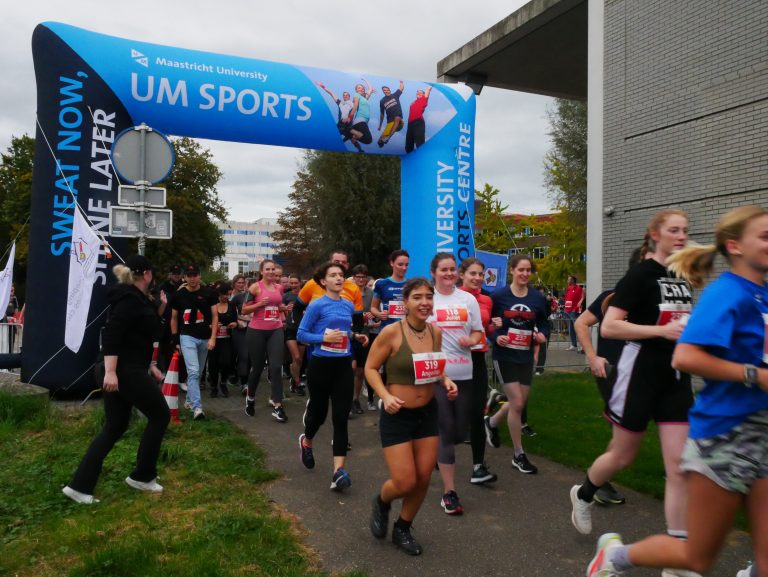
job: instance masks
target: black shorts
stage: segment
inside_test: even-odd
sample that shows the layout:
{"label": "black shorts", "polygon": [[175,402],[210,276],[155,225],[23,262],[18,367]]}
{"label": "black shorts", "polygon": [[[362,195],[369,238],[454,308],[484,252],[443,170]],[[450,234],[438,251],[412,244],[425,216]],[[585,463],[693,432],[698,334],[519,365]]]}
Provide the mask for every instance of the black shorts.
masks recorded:
{"label": "black shorts", "polygon": [[297,329],[293,329],[284,327],[284,339],[285,341],[289,341],[291,340],[296,341],[297,339]]}
{"label": "black shorts", "polygon": [[350,130],[354,130],[360,132],[361,136],[357,141],[366,144],[370,144],[372,141],[372,136],[367,121],[359,122],[353,125]]}
{"label": "black shorts", "polygon": [[382,447],[384,448],[418,439],[438,436],[438,405],[434,396],[426,405],[416,408],[401,408],[396,414],[389,414],[381,407],[379,424]]}
{"label": "black shorts", "polygon": [[518,364],[502,360],[494,360],[493,363],[495,374],[500,383],[505,384],[517,382],[525,386],[531,386],[533,379],[533,375],[534,365],[533,361],[523,364]]}
{"label": "black shorts", "polygon": [[356,362],[357,368],[363,369],[365,366],[370,348],[370,344],[364,347],[363,344],[355,339],[352,339],[352,354],[353,358]]}
{"label": "black shorts", "polygon": [[670,356],[643,344],[629,341],[623,348],[612,380],[605,412],[606,417],[613,423],[631,432],[644,432],[650,419],[662,424],[688,423],[688,412],[693,403],[693,397],[690,376],[672,369]]}

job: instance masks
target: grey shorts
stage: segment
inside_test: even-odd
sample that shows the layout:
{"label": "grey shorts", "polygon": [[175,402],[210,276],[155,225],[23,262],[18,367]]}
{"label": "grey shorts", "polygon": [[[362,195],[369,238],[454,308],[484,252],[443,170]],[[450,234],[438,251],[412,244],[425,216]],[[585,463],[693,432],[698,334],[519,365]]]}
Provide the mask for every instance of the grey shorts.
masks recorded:
{"label": "grey shorts", "polygon": [[710,479],[725,490],[742,494],[748,494],[754,481],[768,477],[768,409],[749,416],[747,420],[726,433],[706,438],[688,439],[682,457],[681,468],[685,471],[696,472]]}

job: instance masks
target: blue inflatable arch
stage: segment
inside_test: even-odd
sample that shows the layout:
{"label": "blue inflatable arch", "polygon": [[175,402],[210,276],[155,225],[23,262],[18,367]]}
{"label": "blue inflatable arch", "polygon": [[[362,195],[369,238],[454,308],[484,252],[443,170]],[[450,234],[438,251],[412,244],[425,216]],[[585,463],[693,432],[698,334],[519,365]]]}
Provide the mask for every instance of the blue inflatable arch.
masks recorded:
{"label": "blue inflatable arch", "polygon": [[[63,347],[67,281],[72,237],[73,193],[100,233],[107,237],[109,208],[116,200],[119,183],[108,158],[113,141],[124,129],[144,123],[166,134],[291,147],[401,156],[401,245],[411,253],[411,274],[428,274],[429,259],[438,251],[453,252],[460,259],[473,254],[474,127],[475,103],[473,92],[465,85],[446,85],[373,75],[359,75],[151,44],[99,34],[52,21],[36,27],[32,40],[37,86],[38,125],[35,151],[22,380],[54,389],[67,388],[86,390],[93,388],[89,369],[97,353],[100,319],[87,329],[81,350],[76,355]],[[107,267],[111,265],[102,254],[99,260],[100,273],[92,297],[89,322],[106,307]],[[400,110],[404,122],[393,121],[389,138],[380,139],[378,128],[381,99],[392,117]],[[344,122],[353,106],[356,112],[351,126]],[[125,243],[110,239],[119,252]]]}

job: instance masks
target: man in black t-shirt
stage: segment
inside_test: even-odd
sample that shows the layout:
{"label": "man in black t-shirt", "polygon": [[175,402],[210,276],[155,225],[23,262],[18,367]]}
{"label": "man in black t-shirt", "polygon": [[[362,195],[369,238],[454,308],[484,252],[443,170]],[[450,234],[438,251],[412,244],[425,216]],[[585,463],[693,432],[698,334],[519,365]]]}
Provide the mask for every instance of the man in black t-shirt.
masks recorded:
{"label": "man in black t-shirt", "polygon": [[188,265],[185,269],[185,286],[176,291],[171,302],[171,332],[175,341],[179,344],[187,369],[187,395],[185,407],[193,411],[193,418],[197,420],[205,417],[202,407],[200,393],[200,378],[209,351],[215,347],[218,324],[217,297],[211,290],[201,284],[199,268],[195,265]]}
{"label": "man in black t-shirt", "polygon": [[[170,326],[171,316],[171,308],[170,304],[175,293],[181,284],[181,266],[177,264],[170,267],[167,280],[158,287],[157,297],[161,292],[165,293],[169,306],[166,307],[162,317],[162,326],[159,340],[158,361],[159,368],[164,374],[167,370],[172,356],[175,351],[175,344],[177,343],[172,342]],[[180,370],[180,382],[186,382],[186,377],[183,378]],[[159,298],[155,299],[159,302]]]}
{"label": "man in black t-shirt", "polygon": [[[383,147],[390,139],[394,134],[402,129],[404,125],[402,108],[399,99],[404,89],[404,82],[400,81],[398,90],[393,93],[387,85],[382,87],[383,96],[380,101],[380,120],[378,130],[382,133],[377,143],[379,147]],[[383,132],[381,132],[385,113],[386,113],[387,123]]]}

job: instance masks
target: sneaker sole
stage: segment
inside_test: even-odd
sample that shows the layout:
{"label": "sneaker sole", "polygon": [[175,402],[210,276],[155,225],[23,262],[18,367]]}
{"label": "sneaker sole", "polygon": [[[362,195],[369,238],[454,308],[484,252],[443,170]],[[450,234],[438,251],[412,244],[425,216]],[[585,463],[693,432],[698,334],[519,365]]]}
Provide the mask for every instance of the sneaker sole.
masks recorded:
{"label": "sneaker sole", "polygon": [[595,503],[605,506],[612,505],[618,505],[626,503],[626,499],[606,499],[602,498],[596,493],[593,499]]}
{"label": "sneaker sole", "polygon": [[526,470],[524,469],[518,464],[513,461],[512,464],[518,471],[524,474],[537,474],[538,469]]}
{"label": "sneaker sole", "polygon": [[478,478],[472,477],[470,480],[471,484],[483,484],[497,481],[497,476],[493,474],[490,474],[484,477]]}
{"label": "sneaker sole", "polygon": [[445,513],[449,515],[461,515],[463,512],[463,508],[464,507],[460,506],[456,509],[452,510],[448,510],[445,506],[441,500],[441,506],[444,510]]}

